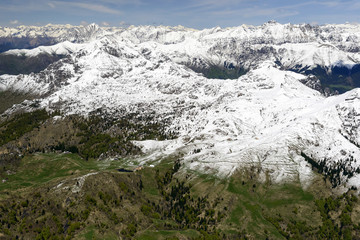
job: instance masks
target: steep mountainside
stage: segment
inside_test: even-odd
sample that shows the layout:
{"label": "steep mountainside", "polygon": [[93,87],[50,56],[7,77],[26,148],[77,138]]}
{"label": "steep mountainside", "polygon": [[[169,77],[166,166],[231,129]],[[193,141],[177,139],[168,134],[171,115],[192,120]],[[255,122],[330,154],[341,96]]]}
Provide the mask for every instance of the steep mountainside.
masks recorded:
{"label": "steep mountainside", "polygon": [[[50,112],[60,111],[63,116],[77,115],[90,116],[100,112],[103,120],[130,118],[138,124],[160,124],[168,136],[176,136],[176,139],[161,141],[133,141],[146,154],[137,160],[144,163],[157,160],[175,153],[181,154],[184,168],[228,177],[239,167],[257,166],[260,170],[260,178],[278,182],[298,180],[305,186],[312,180],[314,167],[329,177],[333,187],[343,188],[360,187],[360,164],[355,160],[360,158],[360,128],[360,93],[357,88],[340,95],[327,97],[303,84],[312,85],[308,81],[316,82],[316,76],[306,76],[314,69],[325,69],[329,75],[334,67],[354,68],[358,63],[359,55],[345,39],[357,44],[358,27],[351,25],[313,27],[306,25],[282,25],[271,22],[259,27],[243,26],[237,28],[223,29],[217,28],[199,31],[177,27],[134,27],[114,33],[104,32],[98,34],[88,42],[81,44],[61,43],[52,47],[7,52],[6,54],[34,54],[38,52],[65,49],[66,57],[50,65],[43,71],[26,75],[0,75],[0,90],[30,93],[41,97],[9,108],[2,116],[8,116],[18,111],[30,111],[43,108]],[[211,79],[189,69],[206,69],[212,66],[222,66],[227,69],[246,69],[239,78],[232,80]],[[330,32],[336,30],[344,38],[334,40]]]}

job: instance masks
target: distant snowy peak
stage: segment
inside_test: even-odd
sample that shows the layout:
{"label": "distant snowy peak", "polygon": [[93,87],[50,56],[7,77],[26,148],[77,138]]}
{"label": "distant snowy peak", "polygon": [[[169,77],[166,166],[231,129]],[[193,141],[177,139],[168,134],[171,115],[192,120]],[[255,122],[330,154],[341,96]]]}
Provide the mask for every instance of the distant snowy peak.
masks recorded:
{"label": "distant snowy peak", "polygon": [[49,24],[45,26],[21,26],[12,28],[6,27],[0,27],[0,38],[9,37],[21,38],[26,37],[44,37],[57,38],[59,42],[67,40],[73,42],[83,42],[96,35],[105,32],[118,33],[123,36],[131,39],[135,41],[157,41],[161,43],[167,43],[178,42],[187,38],[192,38],[203,39],[209,41],[213,40],[230,38],[239,41],[245,41],[249,43],[270,43],[274,44],[291,43],[300,43],[316,41],[331,42],[340,44],[344,47],[348,46],[348,43],[357,43],[360,39],[360,25],[356,24],[348,24],[313,26],[306,24],[281,24],[274,22],[269,22],[259,26],[243,25],[236,27],[223,28],[217,27],[209,29],[198,30],[179,26],[174,27],[162,26],[131,26],[126,29],[119,27],[101,27],[95,24],[91,24],[86,26],[58,25]]}
{"label": "distant snowy peak", "polygon": [[320,42],[331,42],[343,44],[351,42],[358,42],[360,35],[360,25],[353,24],[314,26],[307,24],[294,25],[292,24],[281,24],[272,22],[270,23],[266,23],[260,26],[243,25],[236,27],[223,28],[217,27],[209,29],[198,30],[183,28],[185,27],[170,27],[158,26],[160,27],[148,26],[130,27],[119,33],[126,35],[130,34],[138,39],[136,41],[142,41],[157,40],[162,43],[178,42],[182,39],[191,38],[201,39],[205,41],[215,41],[221,39],[227,39],[245,42],[249,44],[265,44],[301,43],[317,41]]}
{"label": "distant snowy peak", "polygon": [[54,38],[59,42],[67,40],[73,42],[82,42],[86,41],[90,39],[95,35],[99,34],[106,30],[102,28],[95,24],[91,24],[86,26],[59,25],[58,25],[49,24],[45,26],[21,26],[14,28],[0,27],[0,38],[12,37],[13,38]]}
{"label": "distant snowy peak", "polygon": [[21,26],[14,28],[4,27],[0,27],[0,52],[2,52],[13,49],[30,49],[35,48],[40,46],[44,46],[53,45],[61,42],[68,41],[74,43],[82,43],[90,41],[102,35],[119,31],[123,31],[121,28],[117,28],[107,27],[108,28],[100,27],[95,24],[91,24],[87,26],[58,25],[57,25],[48,24],[48,25],[39,27],[37,26]]}
{"label": "distant snowy peak", "polygon": [[15,49],[4,52],[4,54],[21,56],[32,57],[36,56],[40,54],[49,54],[64,55],[68,55],[74,52],[75,52],[83,46],[83,44],[72,43],[68,41],[66,41],[54,45],[48,46],[42,46],[32,49]]}
{"label": "distant snowy peak", "polygon": [[[238,27],[226,28],[216,28],[200,30],[191,29],[180,26],[176,27],[158,26],[131,26],[127,29],[111,27],[106,28],[93,24],[86,26],[56,25],[47,25],[43,27],[31,27],[21,26],[17,28],[0,28],[0,37],[43,37],[52,38],[52,42],[62,42],[83,43],[98,39],[106,35],[111,35],[123,41],[129,41],[135,44],[148,44],[152,42],[158,44],[157,50],[170,57],[176,62],[197,68],[201,68],[212,65],[223,66],[225,62],[230,63],[235,66],[250,69],[263,61],[271,59],[280,63],[287,68],[300,68],[321,66],[327,68],[343,65],[349,68],[360,62],[360,25],[345,24],[341,25],[334,25],[314,26],[303,24],[297,25],[269,22],[259,26],[242,25]],[[33,54],[40,53],[47,50],[42,48],[26,54]],[[50,52],[59,46],[49,47]],[[59,48],[60,53],[73,52],[66,50],[62,52]],[[19,53],[16,51],[7,53]]]}

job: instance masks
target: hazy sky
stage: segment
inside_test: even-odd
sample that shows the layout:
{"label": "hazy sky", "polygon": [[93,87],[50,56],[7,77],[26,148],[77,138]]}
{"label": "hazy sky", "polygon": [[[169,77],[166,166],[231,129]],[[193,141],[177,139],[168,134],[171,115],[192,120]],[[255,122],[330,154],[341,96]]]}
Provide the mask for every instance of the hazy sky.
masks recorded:
{"label": "hazy sky", "polygon": [[287,0],[97,0],[77,0],[73,1],[63,0],[46,1],[42,0],[0,0],[0,26],[32,25],[44,25],[50,23],[80,25],[94,22],[100,25],[118,26],[123,25],[181,25],[200,29],[218,26],[225,27],[246,24],[259,25],[270,20],[275,20],[281,23],[309,23],[316,24],[333,23],[360,22],[360,0],[316,0],[312,1],[306,0],[301,1]]}

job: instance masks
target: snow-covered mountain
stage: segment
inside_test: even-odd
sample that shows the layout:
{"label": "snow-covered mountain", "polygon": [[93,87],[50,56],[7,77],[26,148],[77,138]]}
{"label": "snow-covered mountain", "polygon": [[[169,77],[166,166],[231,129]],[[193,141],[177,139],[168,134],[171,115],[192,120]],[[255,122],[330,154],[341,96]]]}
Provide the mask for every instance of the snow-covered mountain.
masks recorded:
{"label": "snow-covered mountain", "polygon": [[56,54],[71,54],[79,43],[87,42],[108,35],[113,35],[120,39],[137,44],[148,43],[175,62],[186,66],[211,78],[237,78],[247,71],[257,67],[264,61],[271,60],[283,69],[306,74],[312,80],[307,86],[317,85],[316,89],[320,88],[327,95],[332,94],[326,88],[337,90],[342,93],[349,88],[360,87],[360,57],[359,53],[360,35],[360,25],[349,24],[316,26],[305,24],[296,25],[288,24],[283,25],[275,22],[269,22],[259,26],[252,26],[244,25],[236,27],[222,29],[218,27],[210,29],[198,30],[186,28],[181,26],[175,27],[157,26],[132,26],[128,28],[102,28],[94,24],[88,26],[50,25],[43,27],[19,27],[15,29],[0,29],[0,40],[9,36],[13,39],[21,39],[30,36],[38,38],[50,37],[53,42],[60,43],[54,46],[42,47],[29,51],[23,50],[9,51],[4,54],[32,56],[43,53]]}
{"label": "snow-covered mountain", "polygon": [[6,55],[14,55],[24,57],[32,57],[37,56],[41,54],[60,55],[68,55],[74,52],[82,46],[82,44],[78,44],[69,42],[70,41],[66,41],[54,45],[46,46],[42,46],[32,49],[15,49],[9,50],[4,53]]}
{"label": "snow-covered mountain", "polygon": [[[317,27],[306,25],[286,25],[270,22],[258,27],[242,26],[236,28],[195,30],[181,27],[133,27],[117,31],[104,31],[81,43],[62,42],[54,46],[28,50],[12,50],[6,54],[35,54],[40,51],[56,52],[56,49],[68,49],[67,56],[38,74],[12,76],[0,75],[0,91],[7,90],[31,92],[43,97],[36,100],[37,106],[46,108],[50,111],[60,109],[64,115],[78,114],[86,116],[99,109],[106,115],[119,118],[132,114],[163,124],[168,132],[176,133],[176,140],[136,142],[146,154],[139,161],[155,161],[164,156],[179,152],[184,154],[185,167],[196,171],[213,173],[222,176],[230,176],[237,168],[254,166],[259,168],[264,179],[269,178],[276,182],[298,179],[306,186],[314,175],[309,160],[320,166],[324,174],[332,174],[347,187],[360,186],[360,153],[360,90],[356,88],[341,95],[327,97],[302,83],[308,83],[309,76],[302,72],[320,66],[329,71],[340,65],[350,70],[358,64],[360,57],[354,46],[359,43],[360,27],[356,25],[333,25]],[[195,66],[203,68],[219,65],[229,68],[241,65],[247,69],[247,73],[234,80],[209,79],[189,68]],[[20,108],[32,109],[33,101],[28,101],[8,109],[6,115]],[[330,34],[335,30],[339,35]],[[297,74],[293,69],[299,69]]]}
{"label": "snow-covered mountain", "polygon": [[[22,26],[15,28],[0,27],[0,38],[52,38],[55,44],[66,41],[74,43],[86,42],[102,35],[113,33],[134,43],[150,42],[156,42],[160,44],[167,55],[174,54],[174,59],[180,61],[179,56],[188,61],[197,58],[208,60],[209,64],[223,64],[224,60],[232,61],[236,64],[252,65],[254,60],[242,55],[247,54],[253,55],[257,51],[268,52],[276,58],[282,57],[283,64],[287,66],[293,64],[312,65],[317,64],[322,65],[333,64],[345,64],[350,65],[359,62],[359,56],[353,53],[359,52],[360,34],[360,25],[348,24],[336,25],[313,26],[306,24],[296,25],[288,24],[284,25],[271,21],[260,26],[252,26],[244,25],[236,27],[222,29],[218,27],[210,29],[199,30],[191,29],[180,26],[176,27],[158,26],[131,26],[127,29],[112,27],[102,28],[95,24],[84,26],[58,25],[47,25],[42,27]],[[328,52],[328,58],[324,59],[325,55],[321,52]],[[297,56],[293,57],[288,56],[296,53]],[[304,50],[308,50],[306,55],[304,57]]]}
{"label": "snow-covered mountain", "polygon": [[74,43],[79,43],[86,42],[106,32],[112,32],[121,31],[121,28],[113,28],[109,27],[105,28],[102,28],[95,24],[91,24],[86,26],[58,25],[49,24],[45,26],[21,26],[13,28],[7,27],[0,27],[0,52],[3,52],[7,50],[20,48],[27,49],[36,48],[34,47],[52,45],[66,41]]}

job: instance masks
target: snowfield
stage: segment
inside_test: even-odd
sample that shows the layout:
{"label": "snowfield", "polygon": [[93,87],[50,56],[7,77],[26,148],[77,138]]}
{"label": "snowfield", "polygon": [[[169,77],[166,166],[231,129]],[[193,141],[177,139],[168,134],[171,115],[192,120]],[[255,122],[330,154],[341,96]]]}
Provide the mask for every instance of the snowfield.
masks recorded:
{"label": "snowfield", "polygon": [[[326,97],[301,83],[307,76],[282,69],[275,63],[277,59],[284,65],[313,67],[317,65],[328,66],[341,64],[350,68],[359,62],[359,53],[347,51],[352,45],[345,39],[359,39],[360,27],[351,25],[333,26],[340,34],[339,44],[325,43],[327,35],[323,32],[317,35],[308,27],[269,23],[260,27],[244,26],[228,29],[209,29],[200,31],[181,27],[172,28],[160,27],[131,27],[124,31],[101,33],[86,43],[79,44],[63,43],[40,49],[43,51],[56,52],[59,48],[63,54],[67,48],[68,57],[53,64],[39,74],[13,76],[5,75],[0,76],[0,90],[14,90],[34,92],[44,97],[37,100],[40,106],[49,110],[60,109],[65,115],[78,114],[86,116],[98,109],[119,118],[130,113],[145,116],[151,116],[153,120],[165,124],[167,131],[177,133],[176,140],[135,142],[146,154],[138,161],[153,162],[162,157],[176,153],[184,154],[183,161],[187,169],[214,174],[223,177],[230,176],[238,168],[253,166],[260,168],[264,181],[268,176],[274,182],[299,180],[306,188],[313,176],[311,165],[300,155],[305,154],[318,162],[325,161],[325,166],[335,170],[340,166],[353,174],[350,176],[343,171],[339,177],[346,188],[353,186],[360,187],[360,176],[357,170],[360,166],[360,134],[360,89],[355,89],[339,96]],[[208,79],[184,66],[185,62],[194,62],[194,58],[201,59],[207,64],[221,64],[225,61],[243,61],[252,68],[244,75],[234,80]],[[236,56],[245,51],[246,45],[254,42],[255,51],[271,43],[272,50],[248,59],[240,59]],[[40,50],[11,50],[9,54],[34,54]],[[18,108],[32,105],[29,101],[11,108],[5,114]],[[323,36],[322,43],[316,40]]]}

